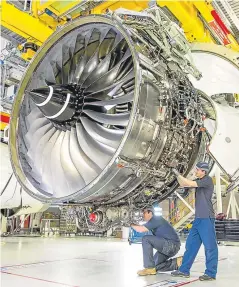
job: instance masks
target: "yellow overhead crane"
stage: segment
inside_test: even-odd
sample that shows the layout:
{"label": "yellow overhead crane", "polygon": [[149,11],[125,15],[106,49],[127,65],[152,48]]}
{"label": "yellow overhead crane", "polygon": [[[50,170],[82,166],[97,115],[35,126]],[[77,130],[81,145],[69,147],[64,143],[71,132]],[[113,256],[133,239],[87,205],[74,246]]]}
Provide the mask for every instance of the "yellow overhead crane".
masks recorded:
{"label": "yellow overhead crane", "polygon": [[239,44],[226,27],[215,10],[211,4],[212,0],[192,1],[163,1],[157,0],[157,4],[161,7],[167,7],[174,15],[180,22],[182,27],[189,42],[215,43],[215,39],[216,40],[223,45],[236,51],[239,51]]}
{"label": "yellow overhead crane", "polygon": [[[55,1],[47,0],[49,1],[32,0],[29,11],[23,11],[12,4],[5,0],[1,1],[1,25],[16,34],[26,39],[26,43],[31,43],[39,46],[59,27],[63,25],[72,19],[83,15],[92,14],[104,14],[109,10],[113,11],[119,8],[124,8],[136,11],[141,11],[149,7],[149,1],[126,1],[122,0],[100,1]],[[212,0],[192,1],[164,1],[158,0],[154,2],[159,6],[165,8],[176,18],[183,29],[189,42],[194,42],[213,43],[217,42],[239,52],[239,45],[235,38],[230,33],[211,4]],[[31,59],[34,53],[32,46],[28,45],[24,47],[20,45],[19,49],[23,51],[22,57],[27,60]]]}
{"label": "yellow overhead crane", "polygon": [[12,4],[8,4],[5,0],[3,0],[1,4],[2,8],[1,15],[1,25],[26,39],[27,41],[31,41],[38,45],[41,45],[54,31],[38,19],[28,14],[23,12],[16,8]]}

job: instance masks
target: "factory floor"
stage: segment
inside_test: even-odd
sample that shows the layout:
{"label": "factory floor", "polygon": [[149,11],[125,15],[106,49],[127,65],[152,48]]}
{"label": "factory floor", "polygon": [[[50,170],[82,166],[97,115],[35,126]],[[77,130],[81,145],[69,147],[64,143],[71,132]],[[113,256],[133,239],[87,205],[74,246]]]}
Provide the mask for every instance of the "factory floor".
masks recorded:
{"label": "factory floor", "polygon": [[[138,269],[142,268],[142,258],[141,245],[129,245],[127,241],[81,237],[82,238],[30,238],[17,237],[13,238],[1,238],[1,287],[52,287],[57,286],[84,287],[144,287],[148,286],[153,287],[176,287],[186,285],[190,287],[200,286],[207,287],[211,287],[215,286],[220,287],[234,287],[238,286],[239,278],[239,247],[233,246],[219,246],[219,268],[217,280],[212,282],[199,282],[198,277],[204,272],[204,253],[202,247],[191,271],[191,278],[187,279],[175,279],[166,273],[153,276],[143,277],[138,277],[136,273]],[[184,243],[179,253],[183,255],[184,247]]]}

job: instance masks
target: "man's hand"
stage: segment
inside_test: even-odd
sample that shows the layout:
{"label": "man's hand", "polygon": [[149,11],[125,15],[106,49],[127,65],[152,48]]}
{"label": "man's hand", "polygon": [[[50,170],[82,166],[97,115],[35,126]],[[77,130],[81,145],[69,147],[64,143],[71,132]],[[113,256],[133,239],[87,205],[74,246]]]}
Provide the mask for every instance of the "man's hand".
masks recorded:
{"label": "man's hand", "polygon": [[177,178],[180,174],[177,169],[173,168],[172,167],[172,171],[176,176]]}
{"label": "man's hand", "polygon": [[133,224],[131,224],[131,228],[132,228],[136,231],[140,233],[146,232],[150,231],[144,226]]}

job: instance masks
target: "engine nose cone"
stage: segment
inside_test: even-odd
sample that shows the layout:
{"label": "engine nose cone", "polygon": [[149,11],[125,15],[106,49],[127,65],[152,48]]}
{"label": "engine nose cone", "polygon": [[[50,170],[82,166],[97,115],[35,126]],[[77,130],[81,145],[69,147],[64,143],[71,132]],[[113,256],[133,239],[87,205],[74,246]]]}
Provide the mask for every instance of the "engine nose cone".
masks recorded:
{"label": "engine nose cone", "polygon": [[67,87],[58,85],[60,86],[49,86],[31,90],[30,95],[32,99],[41,111],[46,118],[53,120],[57,122],[62,122],[73,119],[72,118],[76,112],[77,108],[77,102],[75,97],[72,91]]}

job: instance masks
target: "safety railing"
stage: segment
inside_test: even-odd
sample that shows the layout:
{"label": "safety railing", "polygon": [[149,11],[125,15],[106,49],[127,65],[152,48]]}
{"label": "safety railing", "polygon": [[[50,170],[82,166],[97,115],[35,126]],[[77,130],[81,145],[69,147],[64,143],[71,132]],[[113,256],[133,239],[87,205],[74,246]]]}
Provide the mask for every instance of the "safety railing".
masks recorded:
{"label": "safety railing", "polygon": [[[185,205],[185,203],[181,201],[175,208],[171,210],[171,211],[167,217],[167,220],[173,225],[180,221],[182,218],[191,212],[192,212],[189,207]],[[185,200],[188,204],[194,208],[195,203],[195,199],[194,195],[190,194],[189,196],[185,198]]]}

